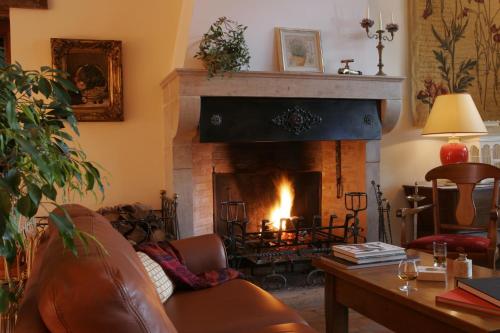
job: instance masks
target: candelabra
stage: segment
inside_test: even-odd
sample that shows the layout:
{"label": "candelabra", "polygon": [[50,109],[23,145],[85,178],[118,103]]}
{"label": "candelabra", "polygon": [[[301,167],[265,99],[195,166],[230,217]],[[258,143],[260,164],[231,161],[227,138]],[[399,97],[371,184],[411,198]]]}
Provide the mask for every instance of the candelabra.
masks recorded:
{"label": "candelabra", "polygon": [[[391,42],[394,38],[394,34],[399,30],[398,24],[392,22],[392,23],[387,24],[385,30],[382,27],[381,20],[380,23],[379,28],[374,34],[370,33],[370,28],[374,25],[374,21],[369,18],[364,18],[361,22],[361,27],[365,29],[367,34],[368,38],[378,40],[377,48],[379,57],[378,67],[379,69],[376,75],[380,75],[382,76],[386,75],[382,69],[384,65],[382,61],[382,53],[384,48],[383,41]],[[385,33],[387,32],[391,35],[389,36]]]}

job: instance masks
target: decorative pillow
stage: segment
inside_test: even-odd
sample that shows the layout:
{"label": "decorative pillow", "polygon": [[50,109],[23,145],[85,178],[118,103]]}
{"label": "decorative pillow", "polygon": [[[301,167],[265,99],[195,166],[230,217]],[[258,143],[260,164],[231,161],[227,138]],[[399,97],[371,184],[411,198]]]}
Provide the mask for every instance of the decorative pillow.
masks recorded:
{"label": "decorative pillow", "polygon": [[136,252],[145,268],[155,287],[162,303],[168,300],[168,299],[172,294],[174,290],[174,286],[172,282],[168,277],[163,270],[160,265],[153,260],[146,254],[142,252]]}

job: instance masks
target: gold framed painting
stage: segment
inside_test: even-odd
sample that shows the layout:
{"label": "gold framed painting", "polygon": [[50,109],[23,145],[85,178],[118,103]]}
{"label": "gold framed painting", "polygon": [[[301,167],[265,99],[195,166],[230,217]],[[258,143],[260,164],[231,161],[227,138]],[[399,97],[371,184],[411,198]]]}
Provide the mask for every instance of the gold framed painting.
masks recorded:
{"label": "gold framed painting", "polygon": [[276,40],[279,66],[281,71],[304,72],[324,72],[324,68],[322,52],[320,31],[304,29],[297,29],[277,27],[275,30],[275,36]]}
{"label": "gold framed painting", "polygon": [[122,71],[122,48],[121,41],[109,40],[92,40],[51,38],[52,62],[54,67],[69,73],[69,77],[75,85],[78,91],[70,93],[72,106],[79,121],[124,121],[123,104]]}

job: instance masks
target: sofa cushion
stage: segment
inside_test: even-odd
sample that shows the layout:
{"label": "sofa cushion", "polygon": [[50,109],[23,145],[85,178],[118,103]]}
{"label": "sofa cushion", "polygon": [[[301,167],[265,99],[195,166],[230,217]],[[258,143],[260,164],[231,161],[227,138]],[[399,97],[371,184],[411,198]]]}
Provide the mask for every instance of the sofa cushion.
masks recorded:
{"label": "sofa cushion", "polygon": [[[206,272],[216,270],[220,270],[228,267],[227,262],[227,258],[224,246],[220,237],[214,234],[208,234],[185,239],[172,241],[171,244],[177,251],[183,264],[193,273],[197,275]],[[202,251],[199,249],[205,249]]]}
{"label": "sofa cushion", "polygon": [[474,252],[475,253],[485,253],[489,247],[490,243],[490,238],[459,234],[439,234],[419,238],[411,242],[407,246],[408,249],[418,249],[432,251],[433,247],[433,242],[447,242],[447,250],[450,252],[460,252],[464,251],[468,253]]}
{"label": "sofa cushion", "polygon": [[172,282],[166,274],[158,263],[157,263],[146,254],[139,251],[137,254],[150,278],[154,285],[162,303],[164,303],[172,294],[174,290],[174,286]]}
{"label": "sofa cushion", "polygon": [[216,287],[196,291],[182,292],[175,293],[164,305],[168,315],[179,332],[186,333],[239,333],[243,331],[256,332],[268,326],[287,323],[298,323],[307,325],[301,317],[294,311],[265,291],[247,281],[239,279],[230,281]]}
{"label": "sofa cushion", "polygon": [[135,251],[125,238],[111,227],[109,222],[101,216],[81,206],[75,205],[67,205],[65,207],[79,230],[86,232],[96,237],[103,247],[90,240],[87,250],[81,242],[77,242],[78,258],[69,251],[63,249],[63,244],[57,232],[51,227],[49,242],[41,258],[43,267],[39,276],[30,276],[31,280],[36,278],[43,287],[39,291],[38,308],[45,324],[52,333],[65,332],[79,333],[100,332],[143,333],[164,333],[177,332],[165,312],[156,291]]}

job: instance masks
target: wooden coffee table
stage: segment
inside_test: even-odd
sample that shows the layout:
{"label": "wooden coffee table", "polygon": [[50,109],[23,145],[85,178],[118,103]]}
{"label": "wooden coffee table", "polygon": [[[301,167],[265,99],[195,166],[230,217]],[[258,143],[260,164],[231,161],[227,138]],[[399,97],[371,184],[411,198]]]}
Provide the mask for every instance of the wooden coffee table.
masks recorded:
{"label": "wooden coffee table", "polygon": [[[415,281],[410,283],[419,289],[408,294],[397,289],[405,283],[397,278],[397,265],[385,266],[352,270],[347,270],[337,267],[324,257],[318,257],[313,260],[313,265],[325,271],[326,276],[325,295],[326,333],[333,333],[348,332],[348,309],[351,308],[371,319],[397,332],[437,332],[441,333],[452,332],[500,332],[500,316],[496,316],[473,311],[454,306],[437,304],[435,300],[435,296],[454,288],[454,278],[452,272],[452,260],[448,260],[448,282]],[[473,277],[483,277],[500,276],[500,272],[474,265],[473,272]],[[410,252],[411,255],[417,254],[421,259],[419,265],[432,265],[432,256],[424,253]]]}

